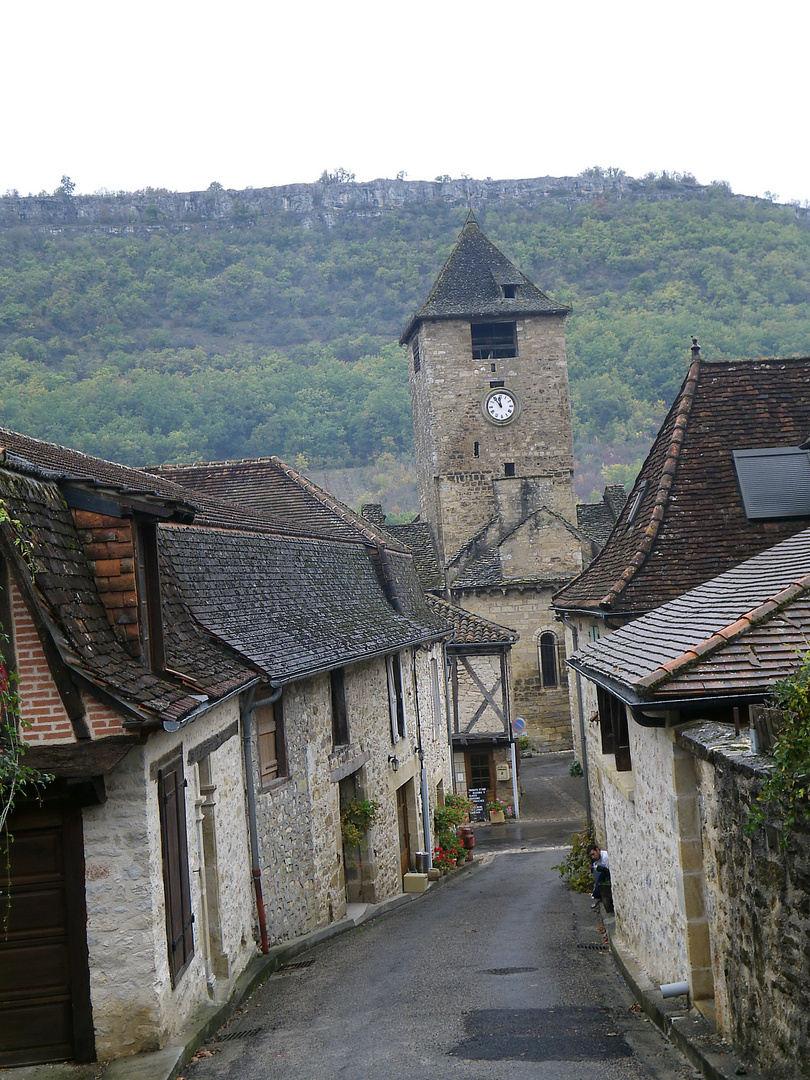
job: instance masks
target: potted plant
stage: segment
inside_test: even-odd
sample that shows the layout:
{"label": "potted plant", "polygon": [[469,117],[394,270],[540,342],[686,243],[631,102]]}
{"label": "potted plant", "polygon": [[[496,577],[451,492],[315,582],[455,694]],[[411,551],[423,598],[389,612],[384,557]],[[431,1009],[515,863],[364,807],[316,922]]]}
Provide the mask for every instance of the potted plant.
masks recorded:
{"label": "potted plant", "polygon": [[499,798],[495,798],[487,804],[490,822],[499,824],[503,823],[507,817],[513,817],[514,813],[512,807],[503,800]]}

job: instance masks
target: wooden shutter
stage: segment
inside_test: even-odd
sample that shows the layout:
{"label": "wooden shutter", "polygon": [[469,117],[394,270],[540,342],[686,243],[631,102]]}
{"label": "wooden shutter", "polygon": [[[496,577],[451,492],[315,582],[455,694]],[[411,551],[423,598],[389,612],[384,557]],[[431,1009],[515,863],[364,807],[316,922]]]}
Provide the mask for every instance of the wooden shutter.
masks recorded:
{"label": "wooden shutter", "polygon": [[279,774],[279,765],[277,748],[278,736],[282,733],[278,729],[274,702],[258,709],[256,718],[261,785],[266,786],[276,779]]}
{"label": "wooden shutter", "polygon": [[171,977],[173,987],[192,958],[194,950],[186,825],[185,802],[185,780],[183,770],[182,756],[179,755],[158,772],[158,779],[168,951]]}

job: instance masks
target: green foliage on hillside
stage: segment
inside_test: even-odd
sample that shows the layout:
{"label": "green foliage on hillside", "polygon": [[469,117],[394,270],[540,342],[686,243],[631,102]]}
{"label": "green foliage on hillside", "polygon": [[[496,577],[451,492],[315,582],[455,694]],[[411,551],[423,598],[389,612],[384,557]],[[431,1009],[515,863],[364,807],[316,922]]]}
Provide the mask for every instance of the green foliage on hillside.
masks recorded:
{"label": "green foliage on hillside", "polygon": [[[0,424],[131,464],[221,459],[274,453],[310,468],[345,467],[408,454],[412,445],[406,357],[395,341],[413,310],[422,302],[459,234],[467,208],[436,201],[361,216],[338,210],[322,216],[280,211],[261,217],[121,234],[77,225],[52,233],[22,225],[0,231]],[[542,290],[574,308],[567,331],[575,432],[586,495],[603,465],[626,470],[643,454],[686,370],[691,334],[698,336],[705,356],[785,355],[810,352],[810,222],[806,210],[733,196],[724,184],[700,189],[692,181],[661,177],[634,182],[632,193],[595,199],[550,198],[534,208],[517,199],[488,204],[475,211],[483,230]]]}

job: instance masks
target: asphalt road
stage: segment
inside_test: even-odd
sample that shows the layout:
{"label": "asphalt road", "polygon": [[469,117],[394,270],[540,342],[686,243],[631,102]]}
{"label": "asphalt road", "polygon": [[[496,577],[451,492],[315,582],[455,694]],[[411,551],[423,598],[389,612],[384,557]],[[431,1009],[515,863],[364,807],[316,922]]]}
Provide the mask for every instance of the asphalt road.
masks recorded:
{"label": "asphalt road", "polygon": [[606,949],[588,897],[568,891],[553,867],[566,852],[556,845],[579,825],[576,794],[583,791],[567,774],[567,762],[539,763],[523,772],[524,786],[536,785],[537,805],[530,796],[524,822],[476,830],[478,865],[421,897],[297,957],[293,965],[274,974],[185,1070],[186,1080],[423,1080],[437,1076],[473,1080],[592,1080],[693,1080],[697,1075],[638,1010]]}

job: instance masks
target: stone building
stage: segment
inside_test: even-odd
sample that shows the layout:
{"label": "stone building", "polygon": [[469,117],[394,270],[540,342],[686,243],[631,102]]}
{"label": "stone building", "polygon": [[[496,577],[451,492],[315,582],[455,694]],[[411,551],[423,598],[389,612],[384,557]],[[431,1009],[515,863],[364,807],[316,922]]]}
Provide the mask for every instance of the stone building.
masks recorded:
{"label": "stone building", "polygon": [[[572,732],[587,773],[592,821],[598,841],[610,850],[618,929],[654,981],[688,981],[692,998],[728,1037],[753,1050],[760,1059],[800,1052],[804,1023],[781,995],[776,982],[793,979],[802,962],[786,937],[779,943],[768,923],[770,910],[783,910],[802,922],[796,882],[804,881],[800,863],[776,853],[768,836],[750,842],[741,834],[746,802],[767,764],[751,753],[749,740],[736,738],[735,720],[747,732],[750,704],[762,701],[773,681],[793,668],[804,642],[805,536],[794,552],[790,538],[810,526],[810,458],[803,444],[810,429],[810,358],[705,361],[694,344],[689,371],[605,546],[581,575],[555,595],[554,603],[565,623],[571,664]],[[776,1019],[781,1051],[763,1037],[763,1017]],[[773,950],[772,971],[751,959],[765,956],[756,936],[766,935]],[[695,723],[713,729],[704,737],[686,728]],[[806,947],[806,927],[793,940]]]}
{"label": "stone building", "polygon": [[[9,519],[0,523],[0,622],[7,633],[2,660],[18,676],[26,763],[55,776],[38,799],[19,800],[10,818],[10,876],[0,870],[2,889],[10,892],[9,918],[0,928],[0,1065],[107,1058],[159,1048],[230,990],[257,949],[343,918],[349,904],[396,895],[416,850],[429,846],[432,812],[452,783],[441,643],[448,632],[427,606],[409,554],[356,527],[350,511],[307,501],[306,481],[290,483],[304,503],[296,521],[278,519],[179,486],[171,481],[0,429],[0,499]],[[344,850],[340,813],[356,796],[377,802],[380,816],[357,849]]]}
{"label": "stone building", "polygon": [[583,544],[590,553],[590,541],[577,529],[573,480],[573,449],[564,328],[568,308],[547,298],[485,238],[471,214],[452,252],[426,300],[407,325],[400,339],[408,348],[421,522],[430,526],[446,598],[458,606],[519,632],[512,650],[513,716],[524,719],[531,742],[541,750],[560,750],[571,746],[567,684],[563,675],[564,643],[550,606],[551,594],[582,570]]}
{"label": "stone building", "polygon": [[768,755],[774,727],[766,706],[774,682],[793,675],[810,639],[810,530],[805,530],[580,650],[568,661],[596,692],[599,722],[589,726],[589,761],[598,761],[601,834],[610,854],[618,938],[637,959],[654,984],[687,983],[690,1003],[760,1067],[785,1076],[810,1076],[808,1021],[810,1014],[810,915],[807,907],[809,832],[805,822],[789,828],[772,808],[763,827],[748,831],[748,811],[772,765]]}

